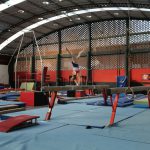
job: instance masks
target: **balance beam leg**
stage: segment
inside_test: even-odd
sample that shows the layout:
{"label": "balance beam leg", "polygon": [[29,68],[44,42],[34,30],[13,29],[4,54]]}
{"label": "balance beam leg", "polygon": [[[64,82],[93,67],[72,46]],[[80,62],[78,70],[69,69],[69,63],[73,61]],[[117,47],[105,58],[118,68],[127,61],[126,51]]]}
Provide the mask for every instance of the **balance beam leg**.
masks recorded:
{"label": "balance beam leg", "polygon": [[113,125],[114,123],[116,112],[117,107],[119,98],[119,94],[116,94],[116,96],[112,106],[112,112],[110,120],[110,124],[108,125]]}
{"label": "balance beam leg", "polygon": [[50,120],[52,112],[52,110],[54,106],[57,95],[57,91],[55,91],[51,93],[51,100],[49,102],[49,109],[46,115],[45,120]]}
{"label": "balance beam leg", "polygon": [[104,90],[103,88],[102,93],[104,100],[104,104],[107,105],[107,93],[105,88]]}
{"label": "balance beam leg", "polygon": [[114,109],[113,104],[112,95],[110,95],[110,99],[112,108],[113,111]]}

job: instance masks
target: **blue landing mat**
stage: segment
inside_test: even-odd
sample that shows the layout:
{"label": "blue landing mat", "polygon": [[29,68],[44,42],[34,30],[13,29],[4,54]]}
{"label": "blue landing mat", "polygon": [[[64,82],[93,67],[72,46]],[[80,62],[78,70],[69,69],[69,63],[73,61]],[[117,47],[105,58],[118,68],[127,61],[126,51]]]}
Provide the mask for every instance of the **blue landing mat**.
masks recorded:
{"label": "blue landing mat", "polygon": [[[119,123],[116,127],[110,128],[106,128],[100,132],[99,133],[91,130],[92,133],[95,134],[102,136],[108,136],[114,138],[125,140],[131,141],[135,141],[139,143],[141,143],[150,144],[150,129],[149,124],[150,126],[150,120],[149,118],[150,114],[150,110],[146,109],[145,111],[137,115],[132,118],[130,118]],[[145,148],[143,146],[142,150]]]}
{"label": "blue landing mat", "polygon": [[[53,120],[60,122],[58,123],[63,123],[76,125],[91,126],[104,127],[102,126],[108,125],[110,119],[111,113],[111,108],[109,107],[99,107],[99,109],[95,109],[87,111],[81,113],[81,112],[74,114],[66,116],[59,118],[53,118]],[[117,108],[116,118],[115,119],[115,123],[137,114],[143,112],[143,109],[127,108]]]}
{"label": "blue landing mat", "polygon": [[[0,150],[6,150],[10,149],[17,150],[51,150],[49,149],[56,150],[61,150],[59,149],[68,150],[101,150],[99,149],[106,150],[115,150],[119,148],[122,150],[149,150],[150,144],[150,134],[149,136],[150,130],[149,126],[150,122],[149,115],[150,117],[150,112],[147,108],[144,112],[142,109],[132,108],[117,108],[117,114],[120,118],[138,113],[140,114],[119,123],[116,127],[100,129],[92,128],[94,129],[86,129],[82,126],[68,125],[69,124],[58,122],[67,118],[72,121],[74,117],[72,118],[70,117],[75,116],[75,122],[80,114],[84,114],[81,116],[83,120],[77,120],[82,123],[89,122],[93,122],[93,114],[95,117],[95,123],[99,122],[104,119],[110,120],[107,118],[105,118],[111,111],[110,107],[90,106],[83,104],[69,104],[67,105],[57,105],[53,112],[52,120],[48,121],[49,122],[39,121],[40,125],[23,129],[8,133],[0,133]],[[41,118],[37,120],[43,120],[43,118],[48,109],[46,108],[42,108],[38,109],[30,110],[20,112],[8,114],[14,116],[21,114],[40,115]],[[85,120],[82,116],[86,115],[86,114],[91,115],[88,119],[88,116],[85,116]],[[99,116],[95,115],[98,114],[102,116],[102,120]],[[144,137],[146,137],[145,143],[144,141]]]}
{"label": "blue landing mat", "polygon": [[92,97],[87,98],[89,97],[82,99],[78,99],[66,100],[67,104],[77,103],[80,104],[85,104],[89,102],[96,102],[100,100],[103,100],[103,97],[99,96],[100,97],[96,97],[92,98],[94,97],[90,98]]}
{"label": "blue landing mat", "polygon": [[[111,107],[96,106],[94,107],[89,105],[81,104],[70,104],[66,105],[58,105],[55,107],[54,108],[52,114],[52,119],[50,119],[59,123],[71,124],[88,126],[97,126],[102,127],[106,125],[108,125],[111,114]],[[124,119],[134,115],[138,113],[143,112],[143,109],[133,108],[117,108],[117,112],[115,122],[117,122]],[[9,115],[17,116],[15,115],[25,114],[34,115],[38,115],[41,117],[40,120],[44,120],[46,112],[48,111],[48,108],[42,108],[38,109],[30,110],[19,112],[17,112]]]}
{"label": "blue landing mat", "polygon": [[[109,150],[115,150],[119,148],[121,148],[121,150],[148,150],[150,145],[150,144],[140,143],[135,141],[123,140],[118,138],[114,138],[107,136],[101,136],[97,134],[93,134],[92,132],[94,132],[92,130],[88,130],[82,127],[79,127],[71,125],[65,126],[64,124],[64,126],[53,129],[49,129],[42,132],[37,132],[37,134],[35,134],[36,128],[37,128],[41,129],[38,127],[32,128],[32,130],[29,129],[29,133],[25,132],[19,133],[20,132],[10,135],[9,137],[5,136],[0,137],[0,142],[1,150],[7,150],[13,148],[11,147],[15,147],[15,150],[51,150],[61,150],[59,149],[66,150]],[[96,130],[94,129],[95,132],[101,133],[102,130]],[[31,134],[29,134],[30,132],[31,130]],[[31,135],[30,137],[28,136]]]}
{"label": "blue landing mat", "polygon": [[[52,122],[50,123],[50,122],[39,122],[39,125],[36,126],[28,127],[28,128],[23,128],[24,129],[17,130],[13,132],[9,132],[9,133],[0,133],[0,150],[8,150],[8,149],[13,149],[13,150],[25,150],[24,147],[28,141],[29,142],[30,140],[32,140],[32,139],[36,139],[36,136],[42,135],[43,133],[45,133],[45,132],[50,132],[51,130],[56,130],[57,128],[60,128],[66,125],[64,124],[53,123]],[[34,146],[36,147],[36,142]],[[43,140],[46,140],[46,139],[43,139]],[[49,147],[47,147],[47,150]],[[28,149],[28,150],[31,150],[31,149]],[[33,149],[33,150],[36,150],[36,149]],[[49,141],[49,139],[47,139]]]}
{"label": "blue landing mat", "polygon": [[[99,106],[95,107],[91,107],[93,106],[86,107],[86,105],[72,104],[68,104],[70,105],[58,105],[55,107],[54,108],[52,112],[52,116],[51,120],[53,120],[57,118],[59,118],[70,115],[86,111],[95,109],[99,108]],[[29,110],[18,112],[8,114],[11,116],[21,115],[23,114],[32,115],[38,115],[40,116],[39,120],[44,120],[45,118],[45,116],[48,110],[48,107],[43,107],[45,108],[40,108]]]}
{"label": "blue landing mat", "polygon": [[[122,94],[119,99],[118,103],[118,107],[125,107],[131,105],[133,105],[133,99],[128,99],[126,95]],[[87,102],[87,105],[104,106],[105,104],[103,99],[101,100],[100,100],[93,102]],[[110,100],[110,98],[108,98],[107,102],[107,106],[111,106],[112,104]],[[113,95],[112,99],[113,97],[113,102],[115,98],[115,95]]]}

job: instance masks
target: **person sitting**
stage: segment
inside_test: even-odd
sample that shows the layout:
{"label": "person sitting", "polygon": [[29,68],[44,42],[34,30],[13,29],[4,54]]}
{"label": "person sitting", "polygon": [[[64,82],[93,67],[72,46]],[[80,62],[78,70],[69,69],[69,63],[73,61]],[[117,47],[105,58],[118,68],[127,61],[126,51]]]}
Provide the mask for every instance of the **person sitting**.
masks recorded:
{"label": "person sitting", "polygon": [[85,50],[84,48],[83,50],[79,52],[77,56],[73,55],[70,50],[66,48],[66,51],[71,55],[72,59],[72,65],[73,71],[72,72],[72,76],[71,80],[75,82],[76,85],[80,85],[81,76],[80,73],[80,68],[78,62],[79,59],[81,55]]}

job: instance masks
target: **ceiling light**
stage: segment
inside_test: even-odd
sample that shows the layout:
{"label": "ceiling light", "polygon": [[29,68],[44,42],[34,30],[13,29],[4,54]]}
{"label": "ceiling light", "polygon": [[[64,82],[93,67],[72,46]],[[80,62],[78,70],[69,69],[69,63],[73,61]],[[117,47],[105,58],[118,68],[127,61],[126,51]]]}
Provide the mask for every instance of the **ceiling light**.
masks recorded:
{"label": "ceiling light", "polygon": [[64,0],[59,0],[59,2],[62,2]]}
{"label": "ceiling light", "polygon": [[38,20],[42,20],[45,19],[41,17],[39,18],[38,19]]}
{"label": "ceiling light", "polygon": [[53,26],[58,26],[58,24],[56,23],[54,23]]}
{"label": "ceiling light", "polygon": [[76,9],[72,9],[75,11],[80,10],[78,8],[74,8]]}
{"label": "ceiling light", "polygon": [[61,11],[62,14],[64,14],[68,11]]}
{"label": "ceiling light", "polygon": [[8,8],[16,5],[25,1],[26,0],[8,0],[4,3],[0,4],[0,11],[2,11]]}
{"label": "ceiling light", "polygon": [[120,14],[116,12],[116,13],[113,14],[116,16],[118,16]]}
{"label": "ceiling light", "polygon": [[111,11],[120,11],[118,12],[123,11],[129,12],[128,11],[138,12],[139,10],[143,12],[148,12],[146,13],[150,12],[150,9],[144,8],[137,9],[136,7],[109,7],[107,8],[96,8],[84,10],[79,10],[81,11],[67,13],[67,15],[63,15],[63,14],[56,16],[48,18],[38,22],[34,23],[23,29],[11,36],[3,42],[0,45],[0,51],[10,43],[25,33],[34,29],[38,27],[47,23],[50,23],[54,21],[59,21],[59,19],[62,19],[68,17],[66,16],[71,17],[72,17],[76,15],[82,15],[88,13],[100,12]]}
{"label": "ceiling light", "polygon": [[80,20],[82,19],[79,17],[78,18],[74,18],[79,21]]}
{"label": "ceiling light", "polygon": [[49,3],[50,2],[46,1],[41,2],[45,5],[49,5]]}
{"label": "ceiling light", "polygon": [[18,10],[18,13],[24,13],[24,10]]}
{"label": "ceiling light", "polygon": [[87,18],[92,18],[92,16],[90,15],[88,15]]}

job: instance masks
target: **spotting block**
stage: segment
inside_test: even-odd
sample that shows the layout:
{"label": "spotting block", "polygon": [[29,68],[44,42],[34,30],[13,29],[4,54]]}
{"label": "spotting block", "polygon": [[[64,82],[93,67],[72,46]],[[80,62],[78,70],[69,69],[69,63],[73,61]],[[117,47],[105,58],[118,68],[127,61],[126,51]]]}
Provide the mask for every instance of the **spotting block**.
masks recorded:
{"label": "spotting block", "polygon": [[[23,115],[19,115],[21,116],[11,117],[4,121],[0,122],[0,132],[7,132],[21,128],[22,128],[26,127],[35,125],[39,124],[37,122],[37,118],[39,118],[39,116],[35,116]],[[33,120],[35,120],[34,124],[33,121]]]}
{"label": "spotting block", "polygon": [[75,97],[75,90],[68,90],[67,93],[67,97]]}
{"label": "spotting block", "polygon": [[25,102],[27,106],[41,106],[49,104],[48,103],[47,96],[43,94],[45,93],[41,92],[37,92],[33,91],[34,92],[28,91],[22,91],[20,95],[20,101],[24,102],[24,104]]}
{"label": "spotting block", "polygon": [[84,90],[76,90],[75,95],[75,97],[84,97],[86,94]]}
{"label": "spotting block", "polygon": [[67,96],[70,97],[84,97],[86,95],[85,90],[68,90],[67,92]]}

